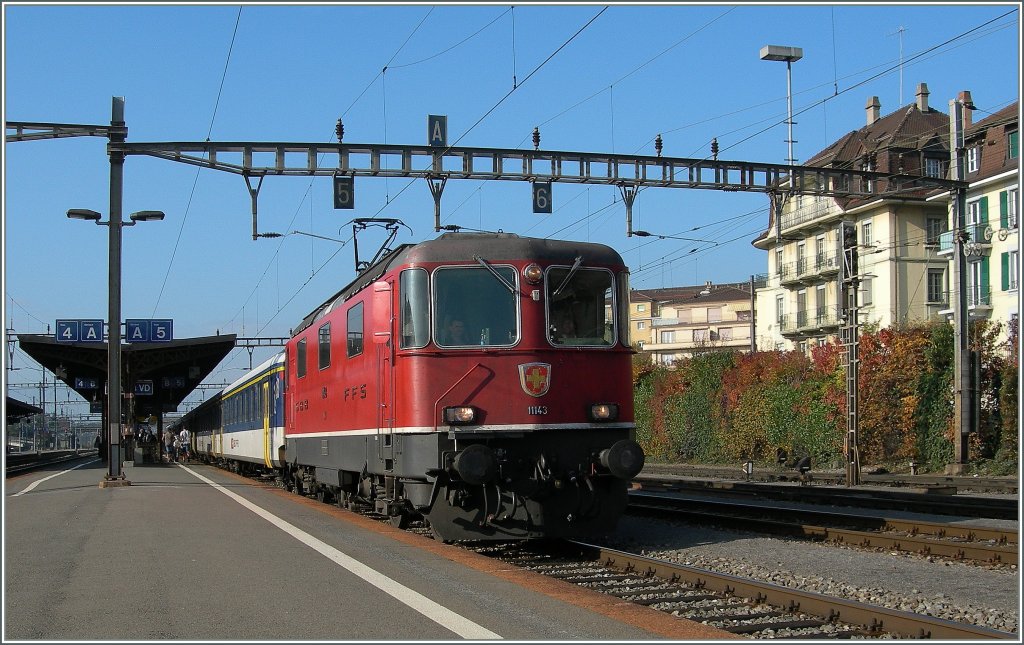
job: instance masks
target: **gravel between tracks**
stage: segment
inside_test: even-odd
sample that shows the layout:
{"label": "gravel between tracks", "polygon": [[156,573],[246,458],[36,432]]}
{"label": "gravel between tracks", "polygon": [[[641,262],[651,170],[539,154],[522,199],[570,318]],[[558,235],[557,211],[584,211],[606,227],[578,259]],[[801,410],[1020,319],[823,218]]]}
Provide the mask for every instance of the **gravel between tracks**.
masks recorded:
{"label": "gravel between tracks", "polygon": [[617,533],[601,543],[605,546],[627,550],[678,563],[770,582],[807,591],[839,596],[863,602],[1016,633],[1019,629],[1020,577],[1017,567],[986,567],[908,554],[869,551],[826,544],[699,527],[663,520],[626,516],[621,519]]}

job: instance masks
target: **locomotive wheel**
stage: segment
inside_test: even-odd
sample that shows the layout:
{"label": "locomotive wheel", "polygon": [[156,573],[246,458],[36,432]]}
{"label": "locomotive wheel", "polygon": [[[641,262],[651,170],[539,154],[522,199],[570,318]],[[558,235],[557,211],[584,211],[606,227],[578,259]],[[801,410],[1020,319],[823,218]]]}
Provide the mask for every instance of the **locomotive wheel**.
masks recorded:
{"label": "locomotive wheel", "polygon": [[403,530],[409,527],[410,521],[409,515],[404,511],[398,511],[396,514],[389,516],[389,521],[392,526]]}
{"label": "locomotive wheel", "polygon": [[332,501],[332,495],[325,485],[318,485],[316,493],[316,498],[319,502],[324,503],[328,503]]}
{"label": "locomotive wheel", "polygon": [[304,495],[303,486],[301,476],[298,472],[293,474],[292,480],[293,484],[295,493],[299,495]]}

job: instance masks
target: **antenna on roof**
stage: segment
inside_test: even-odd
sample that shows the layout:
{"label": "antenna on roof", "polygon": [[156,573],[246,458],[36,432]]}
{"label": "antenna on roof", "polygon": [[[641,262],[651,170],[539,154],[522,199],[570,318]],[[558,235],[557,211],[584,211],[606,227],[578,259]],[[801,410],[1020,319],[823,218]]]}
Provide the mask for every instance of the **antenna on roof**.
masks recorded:
{"label": "antenna on roof", "polygon": [[899,68],[900,72],[899,79],[899,106],[903,106],[903,33],[907,29],[902,25],[897,28],[896,31],[889,34],[889,36],[898,35],[899,39]]}

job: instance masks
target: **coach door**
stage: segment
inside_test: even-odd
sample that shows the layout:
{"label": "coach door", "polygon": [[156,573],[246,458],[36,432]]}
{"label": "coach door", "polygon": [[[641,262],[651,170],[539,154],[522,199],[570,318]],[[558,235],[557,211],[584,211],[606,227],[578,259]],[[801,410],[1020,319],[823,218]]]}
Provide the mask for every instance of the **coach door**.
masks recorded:
{"label": "coach door", "polygon": [[268,379],[263,382],[261,390],[262,394],[261,398],[263,422],[263,450],[264,462],[267,467],[272,467],[272,450],[271,415],[270,411],[271,407],[270,384],[270,380]]}
{"label": "coach door", "polygon": [[375,348],[377,380],[377,410],[378,458],[383,463],[385,472],[394,469],[394,425],[395,421],[394,402],[394,349],[392,339],[392,300],[393,292],[391,284],[385,281],[378,281],[373,284],[373,311],[371,319],[371,331]]}

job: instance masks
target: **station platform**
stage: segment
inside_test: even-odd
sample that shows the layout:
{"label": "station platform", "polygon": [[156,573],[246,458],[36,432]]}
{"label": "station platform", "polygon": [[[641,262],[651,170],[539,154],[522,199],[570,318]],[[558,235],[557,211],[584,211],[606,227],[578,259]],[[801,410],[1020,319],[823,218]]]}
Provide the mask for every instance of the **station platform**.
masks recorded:
{"label": "station platform", "polygon": [[503,563],[306,498],[204,464],[125,464],[124,473],[131,485],[100,488],[107,467],[95,457],[75,465],[62,465],[5,480],[5,640],[224,640],[228,641],[385,640],[397,641],[504,640],[696,640],[736,637],[727,633],[528,572],[512,569]]}

